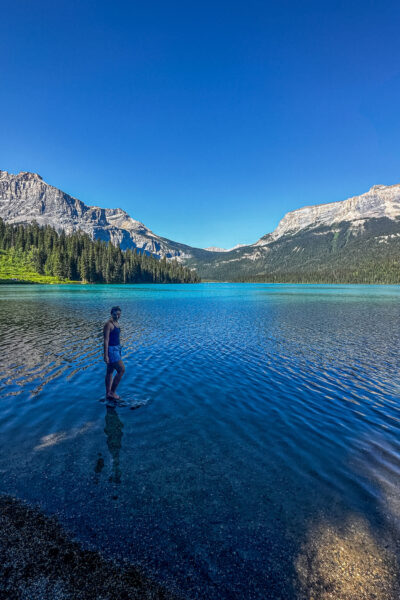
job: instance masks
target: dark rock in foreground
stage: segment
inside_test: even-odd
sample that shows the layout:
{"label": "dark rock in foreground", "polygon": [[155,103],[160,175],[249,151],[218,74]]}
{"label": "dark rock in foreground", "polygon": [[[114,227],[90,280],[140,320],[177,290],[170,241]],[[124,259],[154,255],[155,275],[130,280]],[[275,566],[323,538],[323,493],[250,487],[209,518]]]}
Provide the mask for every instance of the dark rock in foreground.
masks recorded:
{"label": "dark rock in foreground", "polygon": [[47,518],[38,510],[8,496],[0,496],[0,598],[10,600],[18,599],[43,600],[131,600],[139,599],[177,600],[177,596],[172,594],[148,579],[136,567],[124,565],[120,567],[117,563],[107,560],[98,552],[86,551],[64,531],[55,518]]}

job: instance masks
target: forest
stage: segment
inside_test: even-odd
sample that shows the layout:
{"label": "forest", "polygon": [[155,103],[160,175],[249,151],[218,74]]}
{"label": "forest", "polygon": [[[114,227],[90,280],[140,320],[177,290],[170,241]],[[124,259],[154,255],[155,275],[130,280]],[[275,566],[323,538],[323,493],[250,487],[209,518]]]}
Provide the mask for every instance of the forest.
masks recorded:
{"label": "forest", "polygon": [[30,280],[45,281],[93,283],[199,283],[200,279],[195,270],[184,267],[175,260],[160,259],[135,249],[120,250],[121,248],[103,240],[92,240],[88,234],[80,231],[68,234],[63,231],[59,232],[49,225],[40,226],[35,222],[28,224],[7,224],[0,217],[0,280],[5,281],[10,279],[26,281]]}
{"label": "forest", "polygon": [[222,256],[215,253],[206,266],[192,262],[202,280],[249,282],[285,283],[358,284],[400,284],[400,220],[385,218],[367,219],[360,227],[356,227],[350,222],[337,223],[334,227],[324,226],[307,228],[292,235],[286,235],[274,241],[265,236],[267,245],[254,247],[245,247],[226,253]]}

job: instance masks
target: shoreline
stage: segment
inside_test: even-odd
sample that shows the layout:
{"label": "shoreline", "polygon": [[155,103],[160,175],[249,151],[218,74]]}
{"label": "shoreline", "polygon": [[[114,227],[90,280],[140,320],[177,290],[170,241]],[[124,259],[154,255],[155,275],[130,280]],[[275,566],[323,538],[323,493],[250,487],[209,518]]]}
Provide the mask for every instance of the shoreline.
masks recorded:
{"label": "shoreline", "polygon": [[100,597],[109,600],[183,600],[179,596],[146,577],[139,568],[127,562],[120,565],[115,561],[104,558],[99,551],[85,550],[80,542],[76,541],[59,523],[55,517],[49,517],[37,508],[10,495],[0,494],[0,597],[5,597],[11,600],[28,597],[32,600],[51,598],[55,600],[95,600]]}
{"label": "shoreline", "polygon": [[0,279],[0,286],[15,285],[31,285],[38,286],[55,285],[96,286],[105,285],[109,286],[134,285],[186,285],[209,284],[241,284],[245,285],[249,284],[258,285],[274,285],[279,286],[290,285],[313,286],[400,286],[400,282],[394,283],[378,282],[372,283],[362,282],[364,283],[356,282],[352,283],[346,282],[335,283],[329,282],[288,282],[250,281],[232,281],[226,280],[222,281],[210,280],[203,280],[194,283],[190,282],[156,282],[116,283],[90,283],[86,281],[70,281],[48,282],[43,282],[24,280]]}

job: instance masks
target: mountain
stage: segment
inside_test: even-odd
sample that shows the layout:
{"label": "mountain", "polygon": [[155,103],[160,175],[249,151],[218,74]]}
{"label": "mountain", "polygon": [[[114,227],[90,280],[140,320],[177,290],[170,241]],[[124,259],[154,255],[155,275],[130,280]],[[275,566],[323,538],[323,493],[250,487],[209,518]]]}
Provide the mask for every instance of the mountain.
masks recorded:
{"label": "mountain", "polygon": [[292,281],[317,282],[378,282],[395,283],[400,282],[400,184],[388,186],[377,184],[364,194],[341,201],[300,208],[286,214],[273,232],[265,235],[255,243],[228,251],[211,253],[206,262],[188,258],[185,264],[196,268],[201,277],[216,280]]}
{"label": "mountain", "polygon": [[265,236],[255,244],[260,245],[288,234],[293,235],[303,229],[325,226],[332,226],[336,223],[345,222],[351,222],[355,228],[362,227],[364,221],[368,219],[386,218],[395,219],[400,216],[400,184],[388,186],[382,185],[375,185],[366,193],[343,201],[304,207],[287,213],[272,233]]}
{"label": "mountain", "polygon": [[400,185],[374,185],[367,193],[336,202],[303,207],[286,214],[273,232],[266,234],[253,244],[237,246],[229,250],[213,247],[205,249],[195,248],[156,235],[142,223],[134,219],[120,208],[106,209],[88,205],[48,184],[37,174],[24,172],[14,175],[0,170],[0,216],[8,223],[26,223],[35,220],[41,225],[46,224],[71,232],[81,229],[96,239],[110,240],[114,244],[120,244],[123,249],[132,248],[161,257],[174,258],[186,266],[194,268],[203,279],[217,280],[370,282],[400,283]]}
{"label": "mountain", "polygon": [[208,247],[204,250],[211,252],[228,252],[229,250],[224,248],[216,247]]}
{"label": "mountain", "polygon": [[120,244],[121,249],[136,248],[148,254],[153,254],[159,257],[175,258],[180,262],[189,257],[195,257],[200,258],[202,254],[207,255],[206,251],[202,249],[194,249],[190,247],[156,235],[142,223],[129,216],[127,212],[119,208],[110,209],[87,205],[83,202],[48,184],[37,173],[21,172],[16,175],[0,170],[0,216],[6,223],[31,223],[34,219],[41,225],[50,225],[59,230],[63,229],[68,233],[79,230],[86,232],[94,239],[100,239],[111,242],[115,245]]}
{"label": "mountain", "polygon": [[230,252],[230,251],[246,245],[247,244],[237,244],[232,248],[228,249],[217,247],[208,247],[204,249],[210,252]]}

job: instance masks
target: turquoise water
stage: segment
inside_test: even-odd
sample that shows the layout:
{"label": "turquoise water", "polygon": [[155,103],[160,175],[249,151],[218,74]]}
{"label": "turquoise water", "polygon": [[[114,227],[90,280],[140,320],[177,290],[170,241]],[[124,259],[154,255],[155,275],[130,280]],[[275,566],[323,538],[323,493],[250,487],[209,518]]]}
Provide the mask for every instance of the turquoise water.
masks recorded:
{"label": "turquoise water", "polygon": [[[357,522],[378,550],[398,553],[400,525],[400,382],[399,359],[400,286],[337,286],[266,284],[200,284],[190,285],[68,286],[1,286],[0,291],[2,358],[0,365],[0,490],[39,505],[47,514],[53,514],[86,545],[102,549],[106,555],[134,562],[155,578],[177,588],[185,598],[297,598],[304,583],[302,560],[312,546],[329,553],[326,531],[334,531],[345,546]],[[102,359],[102,327],[115,303],[122,307],[121,331],[126,372],[118,391],[129,406],[107,408],[104,402],[104,363]]]}

